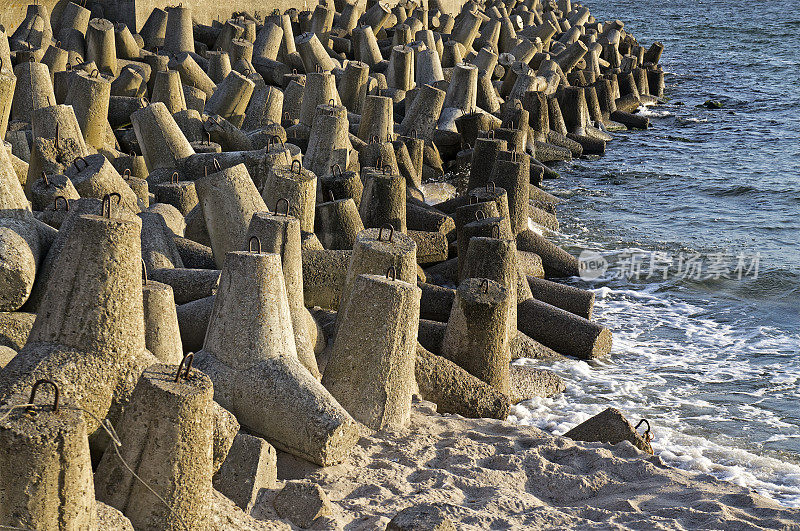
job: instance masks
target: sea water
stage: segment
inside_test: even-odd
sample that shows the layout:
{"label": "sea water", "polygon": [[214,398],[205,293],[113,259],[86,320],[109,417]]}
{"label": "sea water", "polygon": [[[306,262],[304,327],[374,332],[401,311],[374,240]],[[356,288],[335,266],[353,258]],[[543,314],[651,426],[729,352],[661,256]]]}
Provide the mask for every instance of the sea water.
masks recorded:
{"label": "sea water", "polygon": [[[571,279],[569,283],[596,292],[595,319],[614,332],[611,356],[593,363],[571,359],[554,363],[519,360],[556,371],[566,382],[566,392],[554,398],[529,400],[512,408],[512,419],[558,435],[610,406],[619,408],[634,423],[645,417],[652,427],[654,451],[674,467],[706,473],[751,488],[788,506],[800,506],[800,45],[800,13],[790,2],[621,0],[614,2],[584,2],[599,20],[622,19],[626,28],[645,46],[659,39],[666,46],[661,63],[667,74],[666,104],[639,110],[652,120],[649,131],[615,132],[604,156],[585,158],[555,167],[562,178],[544,183],[547,190],[568,200],[557,209],[562,230],[553,239],[576,256],[593,252],[608,264],[593,280]],[[701,107],[709,99],[721,103],[720,110]]]}

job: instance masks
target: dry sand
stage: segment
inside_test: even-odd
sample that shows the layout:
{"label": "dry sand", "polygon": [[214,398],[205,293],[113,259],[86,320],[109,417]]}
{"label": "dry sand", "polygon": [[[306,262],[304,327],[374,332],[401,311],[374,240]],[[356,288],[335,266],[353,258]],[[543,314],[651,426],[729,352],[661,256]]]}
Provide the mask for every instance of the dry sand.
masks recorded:
{"label": "dry sand", "polygon": [[[530,428],[493,420],[474,420],[436,413],[434,404],[417,402],[409,426],[401,431],[385,431],[363,437],[348,460],[341,465],[320,469],[284,454],[279,457],[279,478],[306,478],[319,483],[331,498],[334,513],[331,518],[317,521],[316,529],[380,530],[401,509],[421,503],[439,503],[460,529],[693,529],[800,529],[800,510],[785,508],[746,489],[702,475],[669,468],[657,457],[641,453],[626,441],[615,446],[575,442]],[[277,490],[262,490],[252,515],[262,518],[276,518],[271,502]],[[237,528],[249,527],[243,519],[237,519]],[[254,523],[253,529],[269,529]]]}

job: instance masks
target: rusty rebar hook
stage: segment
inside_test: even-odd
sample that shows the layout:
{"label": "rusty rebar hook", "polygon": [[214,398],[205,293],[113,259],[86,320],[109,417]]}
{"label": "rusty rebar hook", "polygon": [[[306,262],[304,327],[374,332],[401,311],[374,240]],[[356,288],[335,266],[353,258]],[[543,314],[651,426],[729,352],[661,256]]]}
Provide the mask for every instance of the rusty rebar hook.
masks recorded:
{"label": "rusty rebar hook", "polygon": [[477,210],[475,213],[475,219],[479,221],[482,220],[486,219],[486,212],[482,210]]}
{"label": "rusty rebar hook", "polygon": [[[79,172],[85,170],[89,166],[87,161],[86,161],[84,157],[80,156],[74,160],[72,164],[74,165]],[[84,166],[83,170],[81,170],[78,164],[79,161],[84,163],[85,166]]]}
{"label": "rusty rebar hook", "polygon": [[178,184],[179,182],[179,175],[177,171],[176,171],[174,172],[173,172],[170,179],[170,183],[173,184]]}
{"label": "rusty rebar hook", "polygon": [[[301,164],[299,160],[293,160],[290,168],[290,172],[293,173],[302,174],[302,168]],[[295,173],[295,164],[297,164],[297,170]]]}
{"label": "rusty rebar hook", "polygon": [[[258,236],[252,236],[248,241],[248,252],[252,253],[256,252],[257,254],[261,254],[262,251],[260,239]],[[256,251],[254,251],[253,246],[253,242],[255,241],[257,245]]]}
{"label": "rusty rebar hook", "polygon": [[54,197],[54,211],[58,211],[59,198],[63,200],[65,205],[65,211],[69,211],[70,207],[69,203],[66,197],[62,196],[63,195],[59,195]]}
{"label": "rusty rebar hook", "polygon": [[378,238],[378,241],[382,241],[382,234],[384,229],[388,229],[389,231],[388,242],[392,242],[393,238],[394,231],[395,229],[393,225],[389,223],[387,223],[379,228]]}
{"label": "rusty rebar hook", "polygon": [[47,176],[45,171],[42,171],[42,178],[45,184],[45,186],[49,188],[51,185],[51,184]]}
{"label": "rusty rebar hook", "polygon": [[651,428],[648,420],[643,418],[637,424],[634,428],[637,432],[639,427],[642,423],[646,424],[646,429],[642,436],[649,444],[653,437],[651,433]]}
{"label": "rusty rebar hook", "polygon": [[493,225],[491,231],[492,238],[499,239],[500,237],[500,229],[499,225]]}
{"label": "rusty rebar hook", "polygon": [[[34,404],[36,392],[41,385],[48,385],[52,386],[54,395],[53,407],[52,411],[57,412],[59,407],[60,393],[59,388],[55,382],[49,379],[39,379],[33,384],[28,402],[30,404]],[[29,406],[29,411],[33,409],[36,406]]]}
{"label": "rusty rebar hook", "polygon": [[215,170],[219,172],[222,169],[220,164],[217,158],[214,158],[212,164]]}
{"label": "rusty rebar hook", "polygon": [[341,177],[342,173],[341,167],[338,163],[331,165],[331,171],[332,175],[336,178]]}
{"label": "rusty rebar hook", "polygon": [[188,380],[194,356],[193,352],[188,352],[183,358],[178,367],[174,380],[176,383],[180,381],[181,373],[181,369],[185,366],[185,371],[183,375],[184,380]]}
{"label": "rusty rebar hook", "polygon": [[482,278],[481,286],[483,290],[483,293],[488,293],[489,285],[489,279],[484,278],[483,280]]}
{"label": "rusty rebar hook", "polygon": [[278,215],[280,210],[279,208],[282,203],[285,203],[286,207],[285,212],[281,215],[289,217],[290,206],[290,202],[288,198],[284,197],[281,197],[283,198],[279,198],[276,202],[275,209],[275,214]]}
{"label": "rusty rebar hook", "polygon": [[496,185],[494,181],[488,181],[486,184],[485,188],[486,192],[493,193],[495,193],[496,189]]}
{"label": "rusty rebar hook", "polygon": [[392,281],[396,281],[397,273],[395,266],[389,266],[386,272],[386,278],[392,280]]}

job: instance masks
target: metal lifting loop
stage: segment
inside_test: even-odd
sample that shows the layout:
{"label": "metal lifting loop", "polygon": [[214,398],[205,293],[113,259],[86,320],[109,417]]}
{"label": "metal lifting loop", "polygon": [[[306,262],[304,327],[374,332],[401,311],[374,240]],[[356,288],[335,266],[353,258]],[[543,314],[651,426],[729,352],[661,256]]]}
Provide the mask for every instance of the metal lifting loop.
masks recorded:
{"label": "metal lifting loop", "polygon": [[479,197],[478,199],[477,195],[470,195],[469,198],[469,204],[477,204],[479,201]]}
{"label": "metal lifting loop", "polygon": [[333,189],[330,189],[329,192],[330,201],[333,202],[335,202],[336,201]]}
{"label": "metal lifting loop", "polygon": [[389,267],[386,272],[386,278],[392,280],[392,281],[396,281],[397,274],[395,266],[389,266]]}
{"label": "metal lifting loop", "polygon": [[336,105],[335,100],[334,98],[330,98],[328,101],[328,105],[332,107],[335,107]]}
{"label": "metal lifting loop", "polygon": [[486,191],[491,193],[495,193],[496,189],[496,185],[494,181],[488,181],[486,184]]}
{"label": "metal lifting loop", "polygon": [[183,358],[178,367],[175,377],[174,382],[179,382],[181,375],[181,369],[185,366],[185,371],[182,377],[186,380],[188,380],[194,356],[193,352],[188,352]]}
{"label": "metal lifting loop", "polygon": [[82,171],[79,166],[78,163],[80,161],[84,163],[84,170],[89,167],[88,166],[88,162],[83,158],[85,157],[78,156],[73,162],[73,164],[79,172]]}
{"label": "metal lifting loop", "polygon": [[392,169],[391,165],[387,164],[384,164],[381,168],[382,171],[384,175],[390,174],[392,173]]}
{"label": "metal lifting loop", "polygon": [[91,72],[90,77],[93,78],[98,78],[100,73],[98,69],[95,69]]}
{"label": "metal lifting loop", "polygon": [[[57,413],[59,405],[60,393],[59,389],[57,385],[54,381],[47,379],[39,379],[33,384],[28,402],[30,404],[34,404],[36,392],[41,385],[48,385],[52,386],[54,395],[53,407],[52,411]],[[33,409],[34,406],[30,406],[29,410]]]}
{"label": "metal lifting loop", "polygon": [[[299,160],[293,160],[291,166],[290,171],[293,173],[301,174],[302,172],[302,168],[301,164]],[[297,164],[297,170],[295,173],[295,164]]]}
{"label": "metal lifting loop", "polygon": [[[251,253],[256,252],[257,254],[261,254],[261,244],[260,240],[257,236],[253,236],[249,239],[248,244],[248,251]],[[253,243],[254,241],[257,245],[256,251],[254,251],[253,247]]]}
{"label": "metal lifting loop", "polygon": [[214,158],[213,161],[213,166],[216,171],[221,171],[221,166],[217,158]]}
{"label": "metal lifting loop", "polygon": [[387,223],[379,228],[378,239],[378,241],[382,241],[382,234],[384,229],[388,229],[389,231],[388,241],[392,243],[394,231],[395,230],[393,225],[389,223]]}
{"label": "metal lifting loop", "polygon": [[289,216],[290,206],[290,202],[288,198],[284,197],[277,199],[277,201],[275,207],[275,214],[278,215],[279,213],[280,208],[279,208],[282,203],[285,203],[286,207],[285,212],[281,215],[285,216]]}
{"label": "metal lifting loop", "polygon": [[141,261],[142,269],[143,284],[146,286],[148,282],[147,266],[146,263],[142,257]]}
{"label": "metal lifting loop", "polygon": [[42,178],[44,181],[46,187],[50,187],[51,184],[46,174],[46,172],[42,171]]}
{"label": "metal lifting loop", "polygon": [[130,168],[125,168],[122,175],[125,180],[130,179],[132,176]]}
{"label": "metal lifting loop", "polygon": [[500,229],[499,225],[493,225],[491,230],[492,238],[499,239],[500,237]]}
{"label": "metal lifting loop", "polygon": [[370,138],[370,144],[375,143],[379,143],[380,141],[379,136],[374,134]]}
{"label": "metal lifting loop", "polygon": [[644,423],[646,426],[645,433],[641,436],[649,443],[653,437],[651,433],[651,428],[648,420],[643,418],[637,424],[634,429],[638,431],[639,426],[640,426]]}
{"label": "metal lifting loop", "polygon": [[483,280],[482,278],[482,285],[483,293],[488,293],[489,285],[489,279],[484,278]]}
{"label": "metal lifting loop", "polygon": [[336,178],[341,177],[342,173],[342,171],[340,166],[337,162],[337,164],[332,165],[331,170],[332,175]]}
{"label": "metal lifting loop", "polygon": [[478,221],[486,219],[486,212],[482,210],[477,210],[475,213],[475,217]]}
{"label": "metal lifting loop", "polygon": [[101,216],[105,217],[110,219],[111,215],[111,199],[109,194],[106,194],[103,198],[101,204]]}
{"label": "metal lifting loop", "polygon": [[176,171],[171,175],[170,182],[172,184],[177,184],[179,181],[179,175],[177,171]]}
{"label": "metal lifting loop", "polygon": [[493,140],[495,139],[495,134],[493,129],[490,129],[490,130],[486,132],[486,138]]}
{"label": "metal lifting loop", "polygon": [[54,210],[58,212],[59,199],[63,200],[65,205],[65,211],[69,212],[70,206],[68,201],[65,196],[60,195],[59,196],[55,196],[54,201]]}

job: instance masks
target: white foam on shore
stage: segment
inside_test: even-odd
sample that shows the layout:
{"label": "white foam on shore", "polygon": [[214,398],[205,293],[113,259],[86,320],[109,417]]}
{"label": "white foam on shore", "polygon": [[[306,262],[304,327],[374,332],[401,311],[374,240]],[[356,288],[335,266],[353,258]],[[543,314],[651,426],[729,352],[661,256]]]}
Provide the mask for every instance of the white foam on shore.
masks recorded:
{"label": "white foam on shore", "polygon": [[566,381],[567,390],[556,398],[528,400],[512,408],[511,420],[561,435],[581,422],[611,406],[621,409],[634,424],[646,417],[652,425],[654,451],[668,464],[683,469],[710,474],[720,479],[748,487],[785,505],[800,507],[800,463],[784,461],[783,456],[765,451],[772,443],[800,439],[800,427],[789,422],[767,402],[797,403],[800,398],[800,361],[795,353],[800,336],[762,326],[744,330],[713,320],[700,306],[664,298],[652,286],[641,290],[615,290],[605,287],[596,290],[596,319],[612,330],[614,337],[612,355],[607,359],[591,362],[568,360],[552,363],[521,360],[517,363],[537,364],[555,371]]}
{"label": "white foam on shore", "polygon": [[642,116],[650,118],[663,118],[673,116],[673,113],[662,108],[656,109],[649,105],[643,105],[638,108],[637,113]]}

